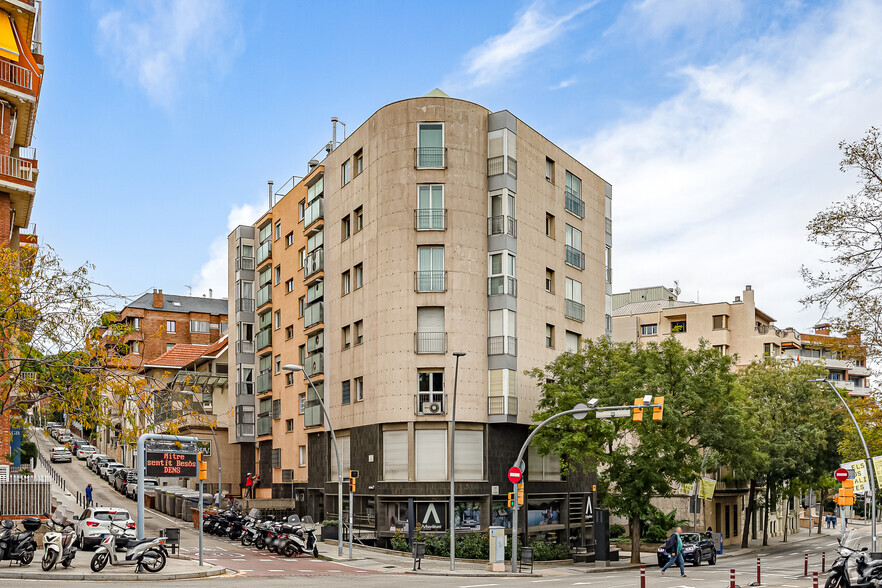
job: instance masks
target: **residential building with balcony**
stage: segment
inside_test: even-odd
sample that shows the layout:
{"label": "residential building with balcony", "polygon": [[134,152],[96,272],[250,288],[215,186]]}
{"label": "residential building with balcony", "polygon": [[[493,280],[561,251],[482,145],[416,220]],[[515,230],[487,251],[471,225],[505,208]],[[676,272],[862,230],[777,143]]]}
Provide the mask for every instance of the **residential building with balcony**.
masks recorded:
{"label": "residential building with balcony", "polygon": [[[611,185],[508,111],[497,112],[435,91],[424,97],[399,101],[382,107],[339,144],[332,140],[317,161],[272,200],[271,209],[252,226],[238,227],[230,236],[230,313],[250,290],[237,284],[237,246],[262,246],[261,229],[272,226],[271,288],[250,329],[231,329],[231,347],[253,341],[252,369],[265,359],[272,391],[242,405],[258,424],[262,415],[279,418],[240,440],[244,448],[256,441],[261,478],[273,481],[272,496],[281,498],[292,480],[303,515],[337,518],[337,462],[317,399],[301,373],[278,373],[280,365],[302,364],[326,404],[337,435],[344,475],[351,469],[360,471],[353,507],[356,526],[384,543],[406,523],[408,498],[416,498],[416,515],[425,530],[447,529],[452,400],[456,388],[456,460],[457,528],[463,532],[511,523],[505,502],[509,485],[506,474],[527,434],[541,393],[535,382],[523,376],[523,370],[544,366],[562,352],[577,349],[580,339],[611,333]],[[527,461],[527,508],[524,533],[547,535],[582,546],[592,533],[584,512],[592,496],[593,473],[561,475],[560,458],[530,452]],[[271,435],[271,475],[265,475],[264,432]],[[539,526],[539,511],[555,512],[551,525]],[[248,382],[248,373],[236,370],[237,385]],[[456,382],[454,352],[463,352]],[[294,462],[294,474],[278,476]],[[278,258],[281,247],[291,256]]]}

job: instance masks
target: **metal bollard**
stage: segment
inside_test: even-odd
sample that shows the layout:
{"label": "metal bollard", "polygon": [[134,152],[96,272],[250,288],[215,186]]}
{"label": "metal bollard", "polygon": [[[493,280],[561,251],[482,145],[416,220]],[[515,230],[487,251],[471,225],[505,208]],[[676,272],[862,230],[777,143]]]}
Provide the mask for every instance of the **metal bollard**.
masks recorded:
{"label": "metal bollard", "polygon": [[809,565],[808,560],[808,553],[805,553],[804,558],[804,576],[808,577],[809,573],[808,566]]}
{"label": "metal bollard", "polygon": [[760,557],[757,557],[756,579],[756,582],[758,585],[761,584],[761,561]]}
{"label": "metal bollard", "polygon": [[816,571],[812,572],[813,576],[813,588],[818,588],[819,584],[818,585],[819,580],[818,573],[819,572]]}
{"label": "metal bollard", "polygon": [[730,588],[736,588],[735,579],[735,569],[730,569]]}
{"label": "metal bollard", "polygon": [[645,565],[641,563],[640,572],[640,588],[646,588],[646,578],[645,571],[646,573]]}
{"label": "metal bollard", "polygon": [[825,573],[826,572],[825,565],[825,552],[822,552],[822,563],[821,561],[822,566],[821,573]]}

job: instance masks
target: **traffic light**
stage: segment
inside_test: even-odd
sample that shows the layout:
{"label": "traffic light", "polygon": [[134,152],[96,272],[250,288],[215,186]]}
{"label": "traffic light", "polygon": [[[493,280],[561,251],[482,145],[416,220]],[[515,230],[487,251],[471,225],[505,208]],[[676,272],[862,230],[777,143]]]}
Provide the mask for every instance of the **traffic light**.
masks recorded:
{"label": "traffic light", "polygon": [[198,472],[198,480],[207,480],[207,462],[203,461],[203,455],[200,451],[198,454],[197,452]]}
{"label": "traffic light", "polygon": [[661,405],[653,408],[653,421],[661,421],[662,419],[663,413],[664,397],[654,397],[654,404]]}
{"label": "traffic light", "polygon": [[[643,408],[633,408],[633,421],[639,422],[643,420]],[[635,399],[634,404],[638,406],[643,405],[643,397]]]}
{"label": "traffic light", "polygon": [[515,493],[512,492],[508,493],[508,504],[509,508],[514,508],[515,504],[514,494]]}
{"label": "traffic light", "polygon": [[518,494],[517,501],[518,505],[523,505],[524,503],[524,484],[525,483],[521,482],[518,485]]}
{"label": "traffic light", "polygon": [[854,506],[854,494],[853,489],[854,485],[854,481],[850,479],[842,481],[842,487],[839,491],[839,504],[843,506]]}
{"label": "traffic light", "polygon": [[356,489],[356,478],[350,478],[350,491],[351,493],[355,493]]}

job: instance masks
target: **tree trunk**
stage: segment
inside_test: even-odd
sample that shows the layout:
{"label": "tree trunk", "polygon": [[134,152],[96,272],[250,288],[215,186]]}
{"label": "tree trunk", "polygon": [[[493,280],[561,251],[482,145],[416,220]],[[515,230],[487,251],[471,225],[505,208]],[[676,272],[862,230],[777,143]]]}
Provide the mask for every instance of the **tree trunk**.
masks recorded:
{"label": "tree trunk", "polygon": [[756,478],[750,480],[750,485],[748,503],[745,513],[745,519],[743,527],[742,543],[741,548],[749,548],[749,538],[751,523],[756,506]]}
{"label": "tree trunk", "polygon": [[770,491],[770,483],[767,479],[766,483],[765,496],[764,525],[763,526],[763,539],[762,546],[768,546],[768,527],[770,507],[769,503]]}
{"label": "tree trunk", "polygon": [[819,491],[820,495],[820,499],[818,517],[817,530],[817,534],[821,535],[822,523],[822,519],[824,515],[824,507],[826,494],[826,490],[827,489],[823,488]]}
{"label": "tree trunk", "polygon": [[634,517],[629,519],[629,524],[631,543],[631,557],[630,564],[641,564],[640,555],[640,547],[641,525],[640,517]]}

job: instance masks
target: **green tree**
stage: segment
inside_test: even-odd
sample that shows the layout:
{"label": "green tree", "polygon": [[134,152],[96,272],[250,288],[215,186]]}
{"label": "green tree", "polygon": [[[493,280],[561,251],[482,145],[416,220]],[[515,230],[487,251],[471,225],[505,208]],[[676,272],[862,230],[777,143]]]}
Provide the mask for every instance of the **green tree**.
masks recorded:
{"label": "green tree", "polygon": [[632,545],[632,562],[638,563],[642,523],[653,515],[652,497],[672,495],[672,484],[694,480],[702,459],[702,449],[709,448],[727,455],[742,442],[741,418],[731,359],[702,344],[699,349],[687,350],[674,337],[640,349],[634,344],[615,343],[602,338],[587,343],[580,352],[562,354],[543,369],[535,369],[528,373],[539,382],[542,394],[534,420],[538,421],[592,398],[598,398],[601,405],[629,405],[646,394],[665,397],[664,418],[659,422],[652,419],[650,410],[646,410],[642,422],[629,419],[559,419],[538,433],[534,441],[541,453],[554,452],[562,457],[564,470],[576,467],[597,467],[603,504],[614,513],[627,518]]}

